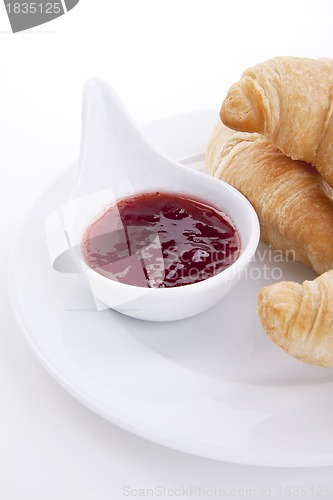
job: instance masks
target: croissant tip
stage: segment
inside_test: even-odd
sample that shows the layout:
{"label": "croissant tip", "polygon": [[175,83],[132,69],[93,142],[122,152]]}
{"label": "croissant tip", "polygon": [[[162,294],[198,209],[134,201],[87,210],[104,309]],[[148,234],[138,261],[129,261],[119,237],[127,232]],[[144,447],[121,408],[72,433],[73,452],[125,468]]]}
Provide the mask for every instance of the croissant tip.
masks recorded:
{"label": "croissant tip", "polygon": [[258,110],[252,101],[250,96],[244,90],[241,82],[236,82],[230,89],[222,104],[220,112],[220,118],[223,123],[230,128],[242,132],[261,132],[262,124],[262,117],[258,114]]}
{"label": "croissant tip", "polygon": [[302,294],[302,285],[291,282],[281,282],[264,288],[258,293],[257,308],[259,317],[264,328],[271,341],[286,352],[287,354],[304,363],[324,367],[333,367],[333,355],[332,351],[327,349],[326,342],[324,338],[314,338],[314,332],[309,332],[297,323],[298,319],[300,303],[300,298]]}
{"label": "croissant tip", "polygon": [[[264,287],[259,291],[257,299],[257,309],[258,315],[263,326],[271,340],[276,344],[286,350],[289,342],[288,337],[289,325],[293,322],[297,309],[297,305],[290,300],[291,297],[285,295],[284,286],[284,282],[280,282],[275,284]],[[293,290],[289,291],[293,294]]]}

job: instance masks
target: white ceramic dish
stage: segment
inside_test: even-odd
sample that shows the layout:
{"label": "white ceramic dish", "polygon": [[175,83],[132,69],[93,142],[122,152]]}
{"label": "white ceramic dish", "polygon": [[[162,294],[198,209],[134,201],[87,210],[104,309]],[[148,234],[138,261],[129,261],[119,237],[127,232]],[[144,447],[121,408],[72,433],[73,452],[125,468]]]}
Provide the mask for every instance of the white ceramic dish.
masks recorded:
{"label": "white ceramic dish", "polygon": [[[156,191],[177,193],[196,199],[200,199],[229,215],[239,233],[241,244],[240,256],[228,269],[202,282],[170,289],[133,286],[109,279],[90,268],[81,260],[80,251],[76,252],[87,278],[86,282],[95,297],[101,304],[135,318],[157,321],[179,320],[201,313],[222,300],[239,281],[245,272],[257,248],[260,233],[258,219],[254,209],[243,195],[227,184],[177,163],[158,150],[148,139],[134,121],[113,89],[100,79],[92,79],[85,86],[83,104],[83,119],[81,149],[77,180],[74,189],[72,202],[60,208],[48,218],[46,226],[49,249],[52,260],[58,259],[62,252],[70,248],[79,250],[87,226],[117,200],[136,194]],[[118,235],[124,230],[119,216],[113,229],[108,227],[108,233],[115,229]],[[161,248],[156,245],[155,252],[161,253]],[[137,254],[130,256],[137,262]]]}
{"label": "white ceramic dish", "polygon": [[[71,166],[61,173],[39,198],[23,226],[13,255],[9,280],[12,303],[27,340],[40,361],[54,378],[75,397],[94,411],[116,424],[138,435],[167,446],[190,453],[215,459],[247,464],[273,466],[314,466],[333,465],[333,370],[309,366],[294,360],[269,341],[260,324],[255,309],[256,295],[260,287],[278,279],[311,280],[315,275],[303,265],[291,262],[284,263],[266,245],[260,245],[255,260],[250,266],[248,276],[219,304],[196,317],[170,323],[159,323],[136,320],[110,310],[97,312],[94,301],[82,282],[83,275],[55,273],[50,263],[44,232],[45,217],[69,199],[75,166]],[[167,154],[196,168],[202,168],[202,153],[217,116],[217,112],[197,112],[160,121],[145,128],[152,140]]]}

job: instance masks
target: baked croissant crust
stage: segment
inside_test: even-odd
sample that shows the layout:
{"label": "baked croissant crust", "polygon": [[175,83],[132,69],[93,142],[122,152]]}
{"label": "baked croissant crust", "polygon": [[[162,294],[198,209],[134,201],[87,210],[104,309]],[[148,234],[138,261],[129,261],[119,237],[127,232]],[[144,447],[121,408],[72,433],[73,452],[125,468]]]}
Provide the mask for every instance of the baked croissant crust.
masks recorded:
{"label": "baked croissant crust", "polygon": [[302,284],[291,282],[280,282],[263,288],[259,293],[257,303],[257,308],[260,319],[270,339],[295,358],[307,363],[327,367],[333,367],[333,270],[330,270],[312,281],[306,281]]}
{"label": "baked croissant crust", "polygon": [[333,59],[313,59],[294,57],[277,57],[245,70],[240,80],[231,87],[222,105],[220,116],[225,125],[233,129],[248,132],[257,132],[264,135],[285,154],[293,159],[305,161],[315,166],[324,178],[333,186]]}
{"label": "baked croissant crust", "polygon": [[261,135],[254,133],[235,132],[219,122],[213,132],[207,149],[206,162],[207,169],[210,174],[230,184],[244,194],[257,212],[261,229],[261,239],[280,251],[292,253],[294,258],[310,266],[319,274],[333,268],[333,211],[332,190],[313,167],[303,162],[291,160]]}

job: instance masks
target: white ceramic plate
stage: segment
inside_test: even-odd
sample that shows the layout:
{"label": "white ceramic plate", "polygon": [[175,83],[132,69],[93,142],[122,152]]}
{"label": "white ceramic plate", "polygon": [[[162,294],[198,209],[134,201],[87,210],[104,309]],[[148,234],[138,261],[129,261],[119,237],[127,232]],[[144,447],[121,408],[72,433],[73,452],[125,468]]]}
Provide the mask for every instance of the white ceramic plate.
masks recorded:
{"label": "white ceramic plate", "polygon": [[[302,265],[294,262],[281,262],[281,255],[261,244],[247,275],[224,301],[207,312],[193,318],[177,322],[157,323],[135,320],[110,310],[98,312],[81,275],[58,273],[52,269],[47,250],[44,229],[46,217],[69,199],[75,169],[75,164],[64,170],[43,193],[29,213],[21,231],[10,268],[10,288],[13,305],[25,335],[37,357],[56,380],[82,403],[112,422],[136,434],[169,447],[210,458],[238,463],[275,466],[320,466],[333,464],[333,370],[309,366],[294,360],[269,341],[256,315],[256,294],[262,286],[280,279],[304,280],[313,278],[314,274]],[[206,111],[170,118],[145,126],[147,133],[165,153],[197,168],[203,168],[203,152],[217,117],[217,112]]]}

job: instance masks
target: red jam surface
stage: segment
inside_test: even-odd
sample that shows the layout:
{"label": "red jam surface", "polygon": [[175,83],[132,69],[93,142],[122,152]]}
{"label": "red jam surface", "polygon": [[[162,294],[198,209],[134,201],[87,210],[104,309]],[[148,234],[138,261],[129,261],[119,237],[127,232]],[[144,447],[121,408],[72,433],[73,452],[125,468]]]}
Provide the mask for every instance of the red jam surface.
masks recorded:
{"label": "red jam surface", "polygon": [[221,272],[237,260],[240,250],[239,236],[229,217],[224,213],[200,201],[173,194],[155,192],[128,197],[119,201],[87,228],[82,244],[83,256],[89,267],[108,278],[132,285],[155,288],[170,288],[200,282]]}

